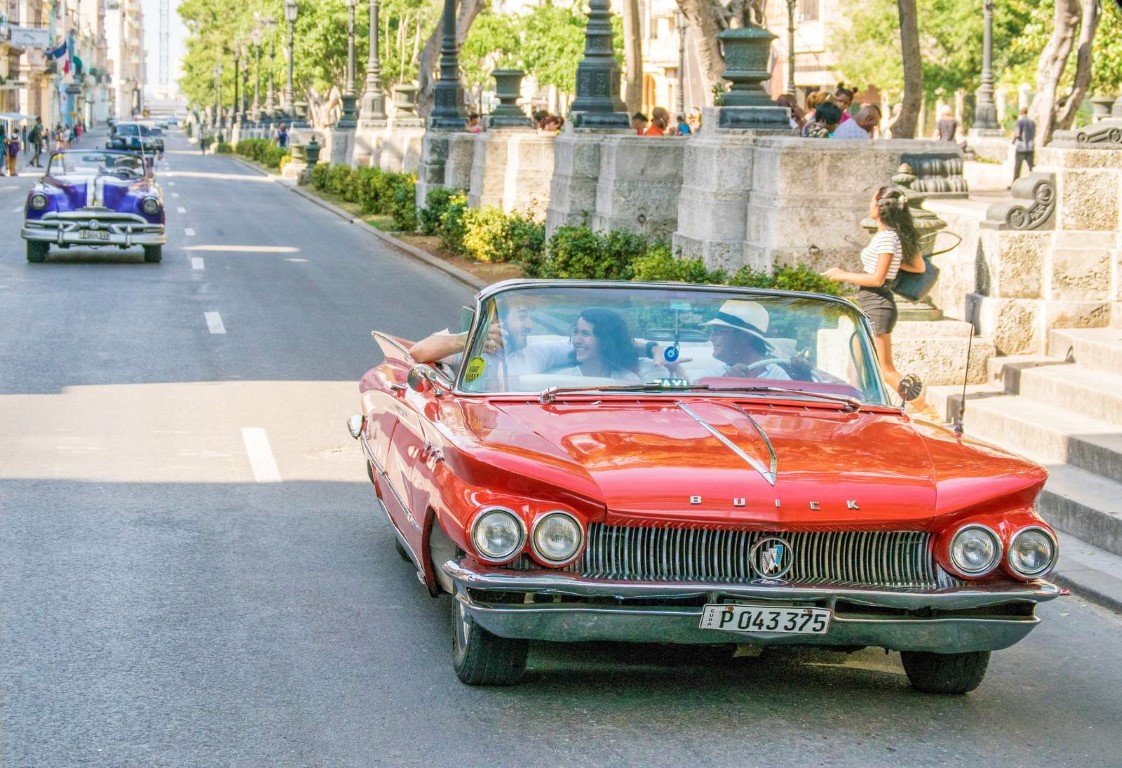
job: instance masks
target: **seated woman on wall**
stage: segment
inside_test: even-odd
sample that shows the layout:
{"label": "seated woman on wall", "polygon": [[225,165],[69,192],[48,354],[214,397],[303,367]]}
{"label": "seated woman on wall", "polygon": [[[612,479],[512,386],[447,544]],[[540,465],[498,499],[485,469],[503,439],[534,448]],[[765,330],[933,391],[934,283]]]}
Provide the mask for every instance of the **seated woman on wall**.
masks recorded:
{"label": "seated woman on wall", "polygon": [[555,371],[557,375],[578,375],[613,379],[627,383],[640,383],[641,379],[637,372],[638,362],[634,339],[628,331],[625,321],[618,313],[608,309],[588,308],[581,312],[571,332],[571,341],[573,348],[572,365]]}

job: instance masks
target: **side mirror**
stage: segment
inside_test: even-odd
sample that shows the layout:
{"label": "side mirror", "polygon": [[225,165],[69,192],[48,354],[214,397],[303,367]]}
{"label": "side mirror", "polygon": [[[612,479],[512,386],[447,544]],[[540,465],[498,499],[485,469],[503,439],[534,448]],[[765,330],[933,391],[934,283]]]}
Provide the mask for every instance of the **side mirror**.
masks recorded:
{"label": "side mirror", "polygon": [[919,397],[922,392],[923,386],[922,380],[917,376],[913,374],[908,374],[900,380],[897,390],[904,402],[909,402]]}
{"label": "side mirror", "polygon": [[412,367],[407,374],[407,384],[412,391],[424,393],[432,389],[434,373],[429,365],[419,364]]}

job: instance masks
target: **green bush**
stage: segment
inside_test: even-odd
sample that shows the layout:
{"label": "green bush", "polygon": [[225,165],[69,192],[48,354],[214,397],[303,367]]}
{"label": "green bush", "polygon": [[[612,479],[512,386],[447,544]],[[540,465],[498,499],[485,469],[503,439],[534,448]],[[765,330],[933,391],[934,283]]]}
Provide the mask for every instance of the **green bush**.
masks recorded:
{"label": "green bush", "polygon": [[331,165],[325,164],[317,164],[312,168],[310,176],[310,185],[317,191],[324,191],[327,186],[328,176]]}
{"label": "green bush", "polygon": [[415,197],[416,178],[412,176],[403,174],[392,174],[396,179],[390,213],[394,223],[394,227],[399,231],[412,232],[416,231],[418,224]]}
{"label": "green bush", "polygon": [[424,207],[417,213],[422,233],[428,235],[437,235],[441,227],[441,220],[453,196],[464,193],[462,191],[438,186],[427,193]]}
{"label": "green bush", "polygon": [[539,224],[526,217],[518,215],[509,215],[496,206],[479,209],[468,209],[464,215],[464,225],[463,250],[468,257],[483,262],[521,262],[539,257],[544,248],[545,232],[544,224]]}
{"label": "green bush", "polygon": [[723,284],[729,281],[728,275],[722,270],[708,270],[701,258],[691,259],[675,258],[669,245],[663,242],[657,242],[650,247],[646,253],[636,258],[633,264],[633,280],[642,281],[658,281],[715,284]]}
{"label": "green bush", "polygon": [[587,226],[557,228],[548,245],[546,259],[540,266],[540,276],[549,278],[627,280],[631,279],[633,271],[633,261],[646,252],[648,244],[646,238],[638,234],[622,230],[614,230],[605,234],[597,233]]}
{"label": "green bush", "polygon": [[460,193],[451,196],[445,209],[441,216],[438,233],[442,247],[456,253],[462,253],[465,230],[464,218],[468,209],[466,194]]}
{"label": "green bush", "polygon": [[231,145],[225,141],[218,141],[215,151],[219,154],[231,154],[233,150]]}

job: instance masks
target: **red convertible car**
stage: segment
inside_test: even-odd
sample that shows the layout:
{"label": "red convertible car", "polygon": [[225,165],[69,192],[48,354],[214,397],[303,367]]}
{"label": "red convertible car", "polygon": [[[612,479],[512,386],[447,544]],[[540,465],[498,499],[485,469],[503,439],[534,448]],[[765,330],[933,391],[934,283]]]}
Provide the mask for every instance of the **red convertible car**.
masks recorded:
{"label": "red convertible car", "polygon": [[467,685],[512,684],[523,674],[530,640],[825,646],[849,650],[872,646],[898,651],[911,684],[924,692],[965,693],[980,685],[991,653],[1020,641],[1038,622],[1036,605],[1061,593],[1045,579],[1058,558],[1056,535],[1033,508],[1047,476],[1044,468],[946,429],[911,419],[881,381],[868,321],[850,301],[813,294],[687,285],[556,281],[506,281],[478,294],[468,331],[450,345],[464,351],[440,362],[417,363],[407,341],[374,331],[386,359],[360,380],[361,411],[347,425],[365,453],[370,478],[403,555],[432,595],[453,595],[453,667]]}

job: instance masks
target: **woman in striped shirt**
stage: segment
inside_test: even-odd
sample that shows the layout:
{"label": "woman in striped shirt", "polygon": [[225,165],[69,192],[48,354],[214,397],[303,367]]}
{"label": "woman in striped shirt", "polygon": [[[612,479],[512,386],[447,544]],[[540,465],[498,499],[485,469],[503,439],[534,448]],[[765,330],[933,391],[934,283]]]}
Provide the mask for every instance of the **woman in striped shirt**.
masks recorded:
{"label": "woman in striped shirt", "polygon": [[[892,359],[891,334],[897,320],[898,312],[893,294],[889,286],[900,270],[921,273],[925,271],[918,234],[904,193],[896,187],[884,186],[877,190],[871,202],[869,215],[878,225],[878,230],[869,244],[861,252],[862,272],[849,272],[833,267],[822,274],[833,281],[848,282],[858,286],[858,302],[872,323],[875,335],[874,341],[886,381],[895,392],[902,377],[895,367]],[[913,410],[923,418],[937,422],[944,420],[922,396],[912,401]]]}

